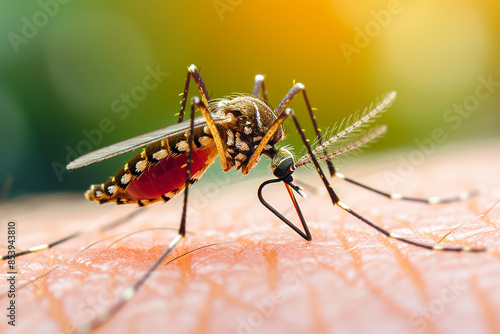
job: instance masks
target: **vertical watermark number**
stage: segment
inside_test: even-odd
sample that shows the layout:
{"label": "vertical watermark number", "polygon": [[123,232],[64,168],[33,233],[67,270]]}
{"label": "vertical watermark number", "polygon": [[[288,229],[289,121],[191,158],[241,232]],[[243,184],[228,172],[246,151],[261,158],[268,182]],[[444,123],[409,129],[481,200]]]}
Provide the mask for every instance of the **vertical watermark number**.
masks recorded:
{"label": "vertical watermark number", "polygon": [[8,269],[6,275],[9,288],[7,292],[7,296],[9,301],[6,315],[8,320],[8,324],[15,327],[16,315],[16,277],[17,277],[15,256],[16,250],[16,223],[12,221],[7,224],[7,241],[8,255],[7,259]]}

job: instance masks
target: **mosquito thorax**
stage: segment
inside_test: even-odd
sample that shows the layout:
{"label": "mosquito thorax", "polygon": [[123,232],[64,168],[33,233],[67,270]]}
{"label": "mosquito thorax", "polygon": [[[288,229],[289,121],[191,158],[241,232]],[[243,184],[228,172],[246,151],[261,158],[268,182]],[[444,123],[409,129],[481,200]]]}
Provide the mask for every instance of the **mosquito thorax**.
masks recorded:
{"label": "mosquito thorax", "polygon": [[[225,154],[228,162],[238,170],[241,168],[245,169],[250,158],[266,133],[277,118],[276,114],[272,107],[264,100],[255,96],[246,94],[238,94],[223,99],[213,100],[209,105],[210,112],[225,115],[233,120],[218,125],[221,129],[221,137],[225,150]],[[281,125],[264,148],[263,154],[270,156],[275,152],[274,145],[282,140],[284,136]]]}
{"label": "mosquito thorax", "polygon": [[288,176],[292,174],[295,169],[295,161],[293,156],[291,152],[285,148],[279,148],[275,153],[273,157],[272,156],[272,161],[270,167],[274,175],[278,178],[283,179]]}

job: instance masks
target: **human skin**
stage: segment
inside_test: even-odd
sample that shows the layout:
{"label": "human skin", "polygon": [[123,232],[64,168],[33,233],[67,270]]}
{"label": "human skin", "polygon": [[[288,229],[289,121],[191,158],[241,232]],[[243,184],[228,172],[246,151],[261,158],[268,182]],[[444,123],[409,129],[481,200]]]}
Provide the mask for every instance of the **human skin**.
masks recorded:
{"label": "human skin", "polygon": [[[299,201],[313,236],[312,242],[305,241],[260,204],[255,191],[266,175],[229,184],[226,178],[203,178],[192,188],[187,229],[189,233],[168,259],[172,259],[200,247],[222,242],[193,252],[156,269],[136,295],[94,333],[329,333],[500,333],[500,205],[494,205],[500,198],[500,150],[499,141],[437,151],[392,189],[409,196],[449,196],[481,186],[485,188],[481,194],[465,201],[434,205],[391,200],[336,179],[332,180],[333,187],[343,202],[374,223],[413,240],[434,244],[449,233],[441,244],[492,248],[492,253],[437,252],[418,248],[385,237],[331,203],[326,195],[306,189],[308,199]],[[172,230],[151,230],[136,233],[107,248],[111,242],[126,234],[156,227],[178,228],[183,195],[164,205],[156,204],[143,210],[132,206],[98,205],[73,194],[55,194],[14,199],[0,206],[2,218],[17,222],[17,248],[22,249],[52,241],[90,225],[99,226],[139,210],[145,211],[118,227],[101,233],[89,233],[48,250],[17,258],[18,283],[40,276],[50,268],[57,269],[17,292],[17,316],[15,328],[7,325],[5,318],[0,323],[0,331],[10,333],[69,333],[103,313],[120,297],[125,289],[135,283],[160,255],[177,233]],[[388,171],[398,176],[398,156],[409,157],[410,151],[380,156],[358,157],[339,170],[347,176],[380,189],[391,190],[387,181]],[[278,184],[265,190],[265,198],[296,223],[297,221],[283,186]],[[321,186],[318,176],[297,174],[294,179]],[[6,282],[1,280],[1,309],[8,304]],[[70,255],[99,240],[104,240],[60,266]],[[6,221],[2,221],[0,237],[5,238]]]}

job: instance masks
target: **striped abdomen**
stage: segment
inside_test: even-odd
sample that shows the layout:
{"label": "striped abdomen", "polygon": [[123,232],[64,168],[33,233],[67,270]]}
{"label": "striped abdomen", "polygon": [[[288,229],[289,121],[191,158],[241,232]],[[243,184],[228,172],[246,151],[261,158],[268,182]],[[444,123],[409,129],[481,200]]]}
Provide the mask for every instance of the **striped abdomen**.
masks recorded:
{"label": "striped abdomen", "polygon": [[[104,184],[94,185],[85,194],[88,199],[101,203],[114,202],[118,204],[131,203],[136,203],[141,206],[162,200],[167,201],[185,188],[188,151],[188,143],[183,133],[172,138],[163,140],[149,146],[135,156],[113,177]],[[212,137],[205,134],[202,128],[195,130],[194,135],[190,185],[197,181],[213,162],[218,153]]]}

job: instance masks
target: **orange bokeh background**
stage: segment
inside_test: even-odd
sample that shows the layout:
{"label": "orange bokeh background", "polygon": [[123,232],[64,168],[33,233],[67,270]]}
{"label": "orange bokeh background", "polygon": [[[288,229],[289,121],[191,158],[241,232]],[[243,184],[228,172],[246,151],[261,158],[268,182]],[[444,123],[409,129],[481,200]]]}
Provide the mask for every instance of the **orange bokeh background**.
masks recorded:
{"label": "orange bokeh background", "polygon": [[[43,0],[39,2],[2,2],[0,8],[0,87],[0,155],[0,184],[12,178],[12,196],[29,192],[70,189],[81,191],[88,183],[102,181],[120,167],[126,158],[120,158],[68,174],[57,169],[67,163],[68,148],[78,151],[80,142],[88,140],[85,134],[98,129],[103,118],[112,120],[112,130],[97,137],[93,149],[174,123],[188,65],[198,65],[213,98],[236,92],[250,92],[255,74],[264,73],[272,105],[276,106],[295,80],[305,84],[322,129],[330,127],[357,110],[361,110],[389,91],[398,91],[397,101],[379,121],[389,125],[388,134],[369,151],[402,147],[409,150],[415,149],[415,140],[430,138],[435,129],[442,128],[447,136],[446,144],[475,141],[498,137],[500,126],[500,85],[478,88],[486,82],[500,83],[500,4],[496,1],[409,1],[308,1],[219,0],[213,1],[91,1]],[[142,84],[148,67],[168,74],[124,115],[113,111],[113,104]],[[312,131],[304,112],[304,103],[299,99],[291,105],[301,117],[309,135]],[[289,143],[300,147],[300,143],[289,125]],[[452,108],[468,102],[470,110],[460,114]],[[220,167],[210,169],[220,173]]]}

